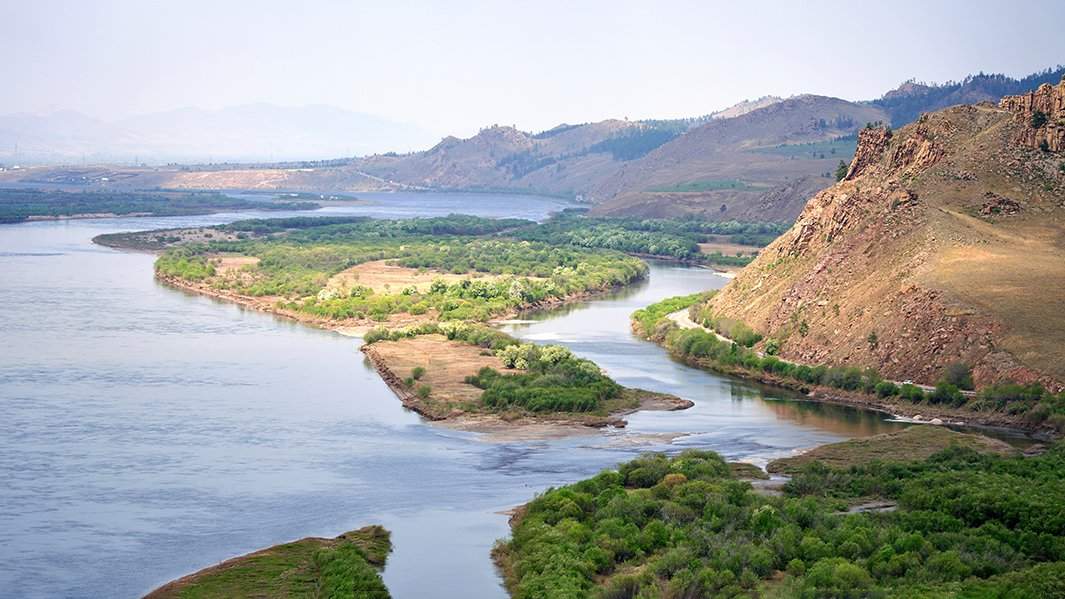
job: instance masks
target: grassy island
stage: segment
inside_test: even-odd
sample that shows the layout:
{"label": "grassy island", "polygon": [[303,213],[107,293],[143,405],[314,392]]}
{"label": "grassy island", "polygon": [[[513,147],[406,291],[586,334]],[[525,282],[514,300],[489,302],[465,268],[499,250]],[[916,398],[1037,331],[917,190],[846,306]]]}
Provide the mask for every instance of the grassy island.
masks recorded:
{"label": "grassy island", "polygon": [[430,323],[402,329],[375,329],[366,334],[363,351],[406,406],[433,420],[462,419],[481,423],[486,419],[517,424],[533,422],[550,422],[596,427],[625,425],[620,416],[638,410],[675,410],[690,407],[692,402],[668,395],[623,387],[607,376],[591,361],[577,357],[563,346],[525,343],[491,328],[469,323]]}
{"label": "grassy island", "polygon": [[380,526],[370,526],[343,534],[333,539],[309,538],[278,545],[226,561],[171,582],[148,594],[146,599],[265,599],[335,597],[354,597],[362,599],[388,599],[390,595],[381,578],[380,571],[392,549],[389,532]]}
{"label": "grassy island", "polygon": [[924,459],[912,459],[906,454],[873,461],[860,445],[830,451],[848,457],[849,465],[829,466],[815,458],[800,466],[779,497],[760,493],[714,452],[689,450],[672,457],[650,453],[582,482],[546,491],[522,509],[512,521],[513,539],[498,545],[494,553],[514,598],[700,598],[704,597],[785,598],[887,597],[912,599],[997,598],[1033,599],[1065,596],[1065,446],[1057,445],[1041,456],[1028,458],[983,451],[995,442],[973,442],[965,435],[934,427],[931,441],[921,426],[889,443],[917,434],[925,444],[943,448]]}

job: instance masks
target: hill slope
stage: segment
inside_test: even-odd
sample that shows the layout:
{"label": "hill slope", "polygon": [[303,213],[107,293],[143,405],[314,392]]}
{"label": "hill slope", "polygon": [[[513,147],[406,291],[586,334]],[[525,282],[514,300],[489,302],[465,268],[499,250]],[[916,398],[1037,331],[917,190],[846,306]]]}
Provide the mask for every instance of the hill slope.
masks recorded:
{"label": "hill slope", "polygon": [[[767,335],[782,340],[782,356],[804,362],[875,366],[886,376],[933,382],[947,365],[958,360],[974,366],[976,382],[1040,380],[1057,388],[1065,381],[1065,294],[1065,122],[1065,80],[1056,86],[1044,85],[1034,93],[1003,99],[1000,105],[960,106],[929,114],[901,130],[867,129],[861,132],[857,152],[845,180],[813,197],[791,229],[763,251],[758,258],[709,303],[716,314],[741,319]],[[1032,118],[1039,111],[1047,118]]]}
{"label": "hill slope", "polygon": [[834,170],[841,159],[850,159],[855,141],[845,139],[866,123],[887,120],[887,114],[878,108],[829,97],[804,95],[773,103],[733,118],[715,120],[690,131],[651,152],[646,156],[623,166],[617,174],[595,187],[592,198],[603,203],[594,210],[598,214],[656,216],[692,214],[711,219],[765,220],[792,221],[797,215],[808,197],[834,182],[827,174]]}

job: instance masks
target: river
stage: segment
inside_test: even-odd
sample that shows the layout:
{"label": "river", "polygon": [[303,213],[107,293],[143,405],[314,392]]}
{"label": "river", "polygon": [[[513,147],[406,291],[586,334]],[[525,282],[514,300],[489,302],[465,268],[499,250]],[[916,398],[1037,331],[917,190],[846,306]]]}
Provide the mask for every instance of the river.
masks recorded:
{"label": "river", "polygon": [[[0,227],[0,411],[0,595],[14,597],[136,597],[166,581],[234,555],[308,535],[328,536],[377,522],[391,529],[395,548],[383,577],[396,598],[505,598],[488,554],[494,540],[508,535],[506,511],[547,487],[581,479],[643,451],[703,447],[757,462],[816,444],[896,429],[878,414],[793,400],[788,395],[683,366],[628,332],[628,313],[662,297],[722,286],[726,280],[707,270],[654,262],[648,282],[612,296],[528,317],[507,329],[528,339],[563,343],[599,364],[622,383],[676,394],[696,402],[688,412],[634,414],[627,429],[552,441],[498,442],[430,425],[404,409],[361,356],[356,340],[165,287],[152,280],[152,256],[94,246],[90,238],[101,233],[226,222],[256,214],[189,217],[40,222]],[[348,207],[329,207],[321,213],[402,217],[457,212],[538,218],[567,204],[553,199],[485,194],[388,194]]]}

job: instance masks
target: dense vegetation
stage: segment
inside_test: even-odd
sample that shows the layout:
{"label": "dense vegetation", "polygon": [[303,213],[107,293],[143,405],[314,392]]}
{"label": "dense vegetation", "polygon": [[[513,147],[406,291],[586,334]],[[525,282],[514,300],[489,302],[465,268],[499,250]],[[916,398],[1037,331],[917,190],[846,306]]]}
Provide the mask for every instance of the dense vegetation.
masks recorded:
{"label": "dense vegetation", "polygon": [[[956,446],[918,463],[871,463],[839,471],[814,462],[789,481],[782,498],[758,494],[748,482],[735,479],[726,463],[715,453],[687,450],[672,458],[650,453],[582,482],[546,492],[530,503],[513,528],[513,539],[496,550],[516,599],[596,596],[606,598],[708,598],[712,597],[817,598],[999,598],[1034,599],[1065,596],[1065,448],[1059,445],[1037,458],[1014,458],[984,455]],[[897,511],[849,513],[845,509],[873,497],[898,503]]]}
{"label": "dense vegetation", "polygon": [[[642,261],[614,252],[516,240],[487,235],[529,223],[517,220],[500,221],[464,216],[405,220],[344,219],[318,223],[311,219],[283,219],[276,221],[249,221],[226,226],[222,230],[250,234],[247,239],[178,247],[163,254],[155,264],[158,274],[194,281],[206,281],[212,287],[251,296],[277,296],[286,308],[332,319],[365,318],[384,320],[396,313],[419,315],[433,312],[443,320],[479,320],[544,301],[626,284],[645,275],[647,268]],[[407,268],[447,273],[497,275],[448,283],[443,278],[435,280],[428,289],[411,286],[393,290],[378,290],[358,284],[348,287],[330,286],[330,277],[360,263],[385,259]],[[258,264],[219,274],[215,256],[228,255],[258,257]]]}
{"label": "dense vegetation", "polygon": [[577,210],[566,210],[544,223],[520,229],[513,233],[516,238],[556,244],[569,244],[583,247],[613,249],[626,252],[669,257],[683,260],[743,266],[751,261],[751,256],[727,256],[719,254],[701,254],[698,244],[714,240],[718,236],[727,236],[731,242],[754,247],[765,246],[787,229],[787,225],[767,222],[708,221],[700,220],[587,217]]}
{"label": "dense vegetation", "polygon": [[628,129],[613,137],[596,143],[589,147],[588,151],[592,153],[609,152],[615,160],[624,161],[634,160],[645,155],[675,138],[683,132],[676,127],[651,124],[646,124],[637,128]]}
{"label": "dense vegetation", "polygon": [[[441,334],[452,340],[480,347],[500,358],[506,370],[502,372],[489,367],[482,368],[476,375],[468,377],[465,382],[483,390],[480,407],[493,412],[585,412],[606,413],[609,401],[621,399],[623,388],[601,372],[593,362],[576,357],[567,348],[557,345],[541,346],[522,342],[497,330],[485,326],[458,322],[430,323],[399,329],[376,328],[364,336],[365,343],[370,344],[383,340],[395,341],[420,335]],[[411,387],[418,377],[412,373],[407,385]]]}
{"label": "dense vegetation", "polygon": [[318,208],[318,204],[312,202],[256,201],[235,198],[217,193],[72,192],[21,189],[0,189],[0,223],[12,223],[21,222],[33,217],[62,217],[95,214],[170,216],[195,215],[222,211],[255,209],[264,210],[306,210]]}
{"label": "dense vegetation", "polygon": [[[1008,383],[986,386],[971,396],[962,392],[972,388],[971,368],[963,364],[951,364],[932,390],[927,392],[912,384],[898,384],[883,379],[875,369],[850,366],[806,365],[780,359],[776,355],[781,345],[777,339],[765,339],[744,323],[715,315],[706,308],[705,296],[698,294],[667,299],[635,312],[631,317],[639,334],[663,344],[673,354],[701,366],[763,375],[798,388],[819,385],[856,393],[864,393],[884,398],[897,398],[916,404],[939,405],[987,413],[1002,413],[1020,418],[1032,426],[1046,425],[1058,430],[1065,430],[1065,393],[1053,394],[1038,383],[1026,385]],[[665,316],[689,305],[690,318],[695,322],[723,336],[728,340],[701,328],[682,329]],[[753,348],[761,342],[762,352]]]}

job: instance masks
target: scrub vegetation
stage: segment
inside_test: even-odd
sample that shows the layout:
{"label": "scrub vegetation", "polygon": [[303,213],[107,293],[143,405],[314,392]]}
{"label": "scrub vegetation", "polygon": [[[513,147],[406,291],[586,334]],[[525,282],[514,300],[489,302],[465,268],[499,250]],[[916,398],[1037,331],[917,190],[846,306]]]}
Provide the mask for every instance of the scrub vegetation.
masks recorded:
{"label": "scrub vegetation", "polygon": [[[897,400],[914,405],[950,408],[982,414],[996,414],[1033,428],[1044,427],[1059,431],[1065,430],[1065,392],[1054,394],[1038,383],[1025,384],[1007,383],[985,386],[971,394],[963,393],[973,387],[971,368],[960,363],[950,365],[933,389],[927,391],[913,384],[899,384],[885,379],[874,369],[854,366],[801,364],[777,358],[780,341],[765,338],[742,322],[717,316],[708,308],[711,292],[667,299],[637,311],[631,316],[636,333],[661,344],[674,355],[698,366],[761,377],[799,389],[822,386],[883,400]],[[690,319],[705,328],[682,328],[667,315],[688,307]]]}
{"label": "scrub vegetation", "polygon": [[230,197],[220,193],[209,192],[197,193],[162,192],[115,192],[111,191],[69,192],[49,190],[15,189],[0,189],[0,223],[15,223],[37,218],[55,218],[101,216],[106,215],[169,216],[197,215],[223,211],[244,210],[308,210],[318,208],[318,203],[302,201],[255,201]]}
{"label": "scrub vegetation", "polygon": [[[626,598],[827,598],[874,597],[950,599],[963,597],[1033,599],[1065,596],[1065,523],[1059,507],[1065,503],[1065,447],[1058,445],[1040,457],[1024,458],[982,453],[954,442],[924,461],[863,461],[857,465],[835,469],[816,460],[803,466],[785,486],[783,496],[760,495],[747,481],[737,479],[723,459],[713,452],[688,450],[672,457],[650,453],[587,480],[545,492],[526,506],[513,523],[513,537],[494,551],[516,599],[577,597]],[[888,508],[861,511],[872,500]]]}

